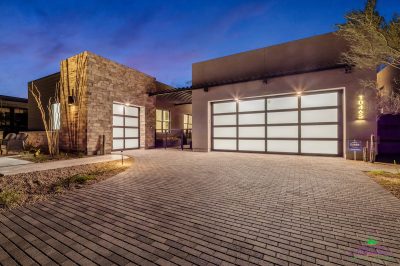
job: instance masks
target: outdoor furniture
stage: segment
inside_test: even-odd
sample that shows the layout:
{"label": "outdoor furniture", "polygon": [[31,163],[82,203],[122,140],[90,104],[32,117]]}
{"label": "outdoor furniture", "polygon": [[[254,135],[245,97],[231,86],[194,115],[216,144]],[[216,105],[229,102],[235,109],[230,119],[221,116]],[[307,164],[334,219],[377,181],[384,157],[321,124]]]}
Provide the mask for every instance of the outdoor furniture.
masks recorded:
{"label": "outdoor furniture", "polygon": [[20,152],[24,150],[26,141],[28,137],[28,134],[26,133],[18,133],[15,139],[12,139],[8,141],[7,146],[7,152],[10,151]]}
{"label": "outdoor furniture", "polygon": [[3,154],[3,150],[5,150],[7,155],[8,151],[8,146],[10,141],[14,140],[17,136],[15,133],[9,133],[1,142],[1,148],[0,146],[1,154],[2,156]]}

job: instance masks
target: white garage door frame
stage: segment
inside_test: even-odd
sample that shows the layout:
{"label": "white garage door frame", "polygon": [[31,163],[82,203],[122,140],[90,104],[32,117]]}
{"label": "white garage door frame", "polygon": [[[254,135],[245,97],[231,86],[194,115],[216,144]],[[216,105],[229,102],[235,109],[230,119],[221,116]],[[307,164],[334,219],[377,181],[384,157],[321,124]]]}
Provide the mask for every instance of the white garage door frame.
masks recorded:
{"label": "white garage door frame", "polygon": [[[211,151],[265,153],[309,155],[330,156],[343,156],[343,104],[342,100],[343,90],[328,90],[326,91],[315,91],[305,92],[301,95],[291,94],[247,98],[239,101],[230,100],[211,102]],[[283,107],[287,104],[287,108],[275,108],[273,102],[283,102]],[[214,104],[226,103],[226,107],[220,104],[216,113],[214,109]],[[274,121],[277,116],[280,120],[284,117],[285,122]],[[246,101],[258,101],[251,104],[246,106]],[[334,92],[336,95],[336,101],[332,102]],[[324,98],[328,99],[325,106],[319,106],[324,104]],[[246,116],[253,121],[246,122]],[[319,117],[325,117],[318,122]],[[286,98],[286,102],[281,100]],[[251,150],[242,150],[247,148]]]}
{"label": "white garage door frame", "polygon": [[112,151],[116,151],[131,150],[140,149],[140,107],[132,105],[128,105],[116,102],[113,102],[113,106],[112,129]]}

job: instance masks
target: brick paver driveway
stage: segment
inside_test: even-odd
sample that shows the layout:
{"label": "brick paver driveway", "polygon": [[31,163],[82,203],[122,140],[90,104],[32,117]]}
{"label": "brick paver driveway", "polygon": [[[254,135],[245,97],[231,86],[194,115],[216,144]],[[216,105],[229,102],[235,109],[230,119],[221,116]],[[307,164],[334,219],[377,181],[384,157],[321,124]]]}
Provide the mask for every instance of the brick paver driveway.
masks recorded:
{"label": "brick paver driveway", "polygon": [[362,164],[349,162],[339,158],[328,158],[228,153],[197,153],[159,150],[134,152],[136,159],[135,166],[127,172],[86,189],[76,191],[49,202],[15,210],[0,215],[0,262],[5,265],[22,264],[111,264],[166,265],[170,264],[189,265],[225,264],[254,265],[313,265],[391,264],[398,265],[400,257],[400,201],[372,181],[359,170]]}

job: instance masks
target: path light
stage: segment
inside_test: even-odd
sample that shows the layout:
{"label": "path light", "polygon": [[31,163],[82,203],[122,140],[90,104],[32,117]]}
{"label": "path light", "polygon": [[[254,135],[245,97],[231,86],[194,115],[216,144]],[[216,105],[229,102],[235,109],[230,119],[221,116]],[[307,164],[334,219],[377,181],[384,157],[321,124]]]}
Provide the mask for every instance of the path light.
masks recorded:
{"label": "path light", "polygon": [[124,158],[123,151],[121,151],[121,157],[122,165],[124,165]]}

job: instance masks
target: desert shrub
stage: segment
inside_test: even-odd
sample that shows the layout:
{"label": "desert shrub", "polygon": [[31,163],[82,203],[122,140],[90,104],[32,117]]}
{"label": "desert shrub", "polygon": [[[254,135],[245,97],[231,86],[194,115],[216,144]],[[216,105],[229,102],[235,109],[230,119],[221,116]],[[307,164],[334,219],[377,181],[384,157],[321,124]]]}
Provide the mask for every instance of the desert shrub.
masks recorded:
{"label": "desert shrub", "polygon": [[19,204],[22,198],[22,193],[13,189],[3,189],[0,193],[0,204],[3,205],[7,207],[12,207]]}

